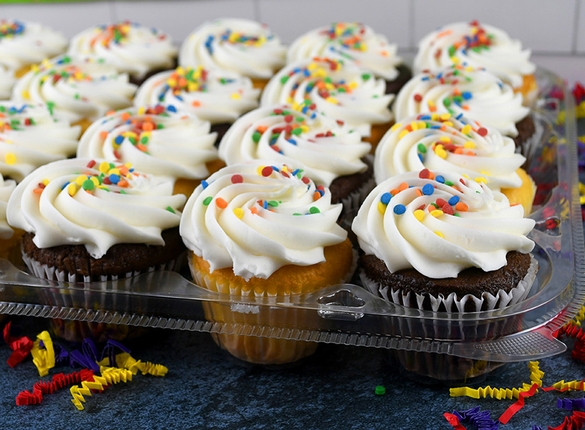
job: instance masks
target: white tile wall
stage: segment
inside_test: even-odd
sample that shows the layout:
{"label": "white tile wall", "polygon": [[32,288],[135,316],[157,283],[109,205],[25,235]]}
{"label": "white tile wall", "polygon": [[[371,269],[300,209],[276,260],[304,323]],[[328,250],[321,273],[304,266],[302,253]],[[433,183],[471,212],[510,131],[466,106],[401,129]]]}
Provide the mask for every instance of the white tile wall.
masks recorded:
{"label": "white tile wall", "polygon": [[576,81],[585,82],[585,0],[493,0],[487,1],[451,0],[231,0],[146,0],[139,1],[109,0],[81,3],[33,4],[0,4],[0,17],[37,21],[61,30],[69,37],[90,26],[126,19],[163,29],[178,43],[191,31],[206,20],[222,17],[245,17],[267,23],[287,44],[308,30],[337,21],[359,21],[369,25],[395,43],[406,57],[414,53],[419,39],[434,28],[456,21],[478,19],[482,22],[501,28],[522,42],[525,47],[532,49],[534,62],[562,76],[571,84]]}

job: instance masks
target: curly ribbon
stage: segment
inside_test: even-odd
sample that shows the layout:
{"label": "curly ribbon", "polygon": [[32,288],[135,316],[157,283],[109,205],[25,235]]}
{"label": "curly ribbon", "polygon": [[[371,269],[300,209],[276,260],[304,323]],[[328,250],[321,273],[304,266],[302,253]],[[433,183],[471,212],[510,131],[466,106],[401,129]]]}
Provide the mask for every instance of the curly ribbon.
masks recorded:
{"label": "curly ribbon", "polygon": [[562,399],[557,399],[557,407],[563,409],[569,410],[580,409],[585,409],[585,397],[583,397],[579,399],[566,399],[568,398]]}
{"label": "curly ribbon", "polygon": [[548,430],[577,430],[582,429],[585,425],[585,412],[573,411],[572,415],[565,417],[562,424],[556,427],[549,427]]}
{"label": "curly ribbon", "polygon": [[459,418],[454,414],[450,414],[452,413],[445,412],[443,415],[451,426],[456,430],[466,430],[466,427],[465,427],[461,424]]}
{"label": "curly ribbon", "polygon": [[101,392],[107,387],[113,384],[117,384],[121,382],[127,382],[132,381],[132,372],[126,369],[123,369],[111,367],[101,367],[101,376],[93,375],[89,379],[81,381],[80,385],[75,385],[70,388],[70,392],[72,395],[72,401],[78,410],[83,410],[84,408],[83,403],[85,403],[85,396],[91,396],[93,391]]}
{"label": "curly ribbon", "polygon": [[525,398],[533,396],[538,390],[539,387],[536,383],[531,386],[529,390],[519,393],[519,397],[517,401],[513,404],[499,417],[499,421],[503,424],[507,424],[512,417],[520,410],[522,409],[525,403]]}
{"label": "curly ribbon", "polygon": [[43,331],[38,336],[31,350],[31,354],[33,358],[33,362],[37,368],[40,376],[44,376],[48,375],[48,369],[55,367],[55,358],[53,344],[52,340],[48,331]]}
{"label": "curly ribbon", "polygon": [[10,335],[11,321],[8,321],[5,325],[3,329],[3,336],[4,340],[9,347],[13,351],[7,361],[8,365],[13,368],[19,363],[23,361],[27,357],[34,345],[34,342],[29,338],[25,336],[15,337]]}
{"label": "curly ribbon", "polygon": [[571,321],[563,326],[555,333],[557,337],[563,336],[567,336],[575,339],[571,355],[573,359],[585,362],[585,333],[582,327],[579,327],[581,321],[577,322]]}
{"label": "curly ribbon", "polygon": [[466,411],[460,412],[454,410],[453,415],[458,418],[458,422],[467,423],[472,424],[476,429],[487,430],[497,430],[499,427],[499,422],[491,419],[491,415],[489,411],[481,411],[479,407],[475,407]]}
{"label": "curly ribbon", "polygon": [[[155,376],[164,376],[168,373],[168,369],[166,366],[159,364],[154,364],[150,362],[144,362],[134,359],[129,353],[124,352],[116,355],[114,364],[118,367],[128,369],[135,375],[139,371],[144,375],[149,374]],[[107,357],[98,363],[103,366],[110,366],[110,359]]]}
{"label": "curly ribbon", "polygon": [[26,390],[20,392],[16,397],[16,405],[19,406],[33,405],[40,404],[43,399],[43,395],[51,394],[64,387],[74,384],[78,384],[83,380],[89,379],[93,374],[92,370],[85,369],[67,374],[62,373],[55,374],[50,382],[46,381],[40,381],[35,383],[31,392]]}

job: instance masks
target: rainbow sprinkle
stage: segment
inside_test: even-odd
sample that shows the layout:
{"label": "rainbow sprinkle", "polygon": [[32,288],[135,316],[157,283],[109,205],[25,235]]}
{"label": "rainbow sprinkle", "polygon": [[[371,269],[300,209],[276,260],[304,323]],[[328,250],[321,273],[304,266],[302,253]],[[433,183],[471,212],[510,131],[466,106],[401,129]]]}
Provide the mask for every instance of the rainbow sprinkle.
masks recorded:
{"label": "rainbow sprinkle", "polygon": [[335,23],[332,23],[328,29],[322,31],[321,34],[323,34],[331,40],[340,45],[344,48],[356,51],[367,51],[367,46],[363,38],[363,37],[366,32],[366,28],[363,24],[355,23],[348,23],[339,22]]}
{"label": "rainbow sprinkle", "polygon": [[15,36],[22,35],[25,30],[25,24],[21,22],[17,21],[12,21],[2,19],[4,20],[0,20],[0,40],[5,39],[9,39]]}
{"label": "rainbow sprinkle", "polygon": [[213,45],[216,40],[222,43],[227,43],[247,47],[253,47],[257,48],[262,46],[274,38],[274,34],[262,35],[258,36],[254,35],[249,35],[242,32],[235,32],[230,29],[226,29],[221,33],[217,35],[210,34],[207,38],[204,45],[210,55],[213,55]]}
{"label": "rainbow sprinkle", "polygon": [[[90,46],[92,47],[97,44],[99,44],[105,47],[109,48],[113,45],[120,45],[127,44],[130,40],[129,35],[133,28],[141,27],[141,25],[126,20],[120,23],[108,25],[102,25],[95,28],[95,36],[90,39]],[[154,28],[150,28],[149,30],[154,38],[160,40],[164,40],[168,37],[163,33]]]}
{"label": "rainbow sprinkle", "polygon": [[[464,55],[468,49],[470,49],[475,52],[479,52],[483,50],[489,50],[492,44],[493,34],[488,34],[478,21],[474,20],[469,23],[470,29],[468,34],[464,36],[458,41],[448,47],[448,54],[454,63],[458,63],[458,59],[454,55],[460,50]],[[452,34],[452,30],[447,29],[447,30],[441,32],[436,36],[439,38]],[[437,59],[442,55],[442,50],[438,47],[434,54]]]}

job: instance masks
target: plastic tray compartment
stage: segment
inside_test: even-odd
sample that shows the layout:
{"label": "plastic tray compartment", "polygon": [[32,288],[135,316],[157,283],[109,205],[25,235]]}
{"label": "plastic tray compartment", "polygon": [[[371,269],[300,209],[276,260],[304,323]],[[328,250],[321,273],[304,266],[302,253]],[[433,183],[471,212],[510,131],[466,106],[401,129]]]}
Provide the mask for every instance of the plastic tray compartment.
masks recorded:
{"label": "plastic tray compartment", "polygon": [[[275,338],[384,348],[400,353],[414,353],[412,357],[399,357],[417,366],[415,354],[437,354],[467,359],[476,367],[478,362],[495,363],[538,359],[565,351],[566,346],[550,335],[576,315],[585,300],[585,252],[578,187],[576,122],[572,97],[561,79],[540,68],[536,73],[541,95],[532,113],[539,129],[540,139],[525,150],[527,169],[538,185],[535,209],[531,215],[537,222],[531,236],[536,243],[534,253],[540,265],[536,282],[527,299],[516,305],[496,311],[455,315],[414,310],[390,304],[372,295],[358,285],[350,284],[332,286],[315,294],[298,296],[284,302],[277,300],[235,299],[213,293],[195,285],[179,274],[170,272],[154,272],[121,281],[71,285],[40,280],[18,269],[6,260],[0,260],[0,313],[149,327]],[[226,312],[259,315],[270,309],[269,317],[246,322],[214,320],[203,309],[209,305]],[[564,93],[564,101],[549,96],[560,90]],[[432,372],[418,368],[414,372],[433,377]],[[559,123],[557,119],[561,110],[565,111],[565,120]],[[289,318],[294,309],[295,318]]]}

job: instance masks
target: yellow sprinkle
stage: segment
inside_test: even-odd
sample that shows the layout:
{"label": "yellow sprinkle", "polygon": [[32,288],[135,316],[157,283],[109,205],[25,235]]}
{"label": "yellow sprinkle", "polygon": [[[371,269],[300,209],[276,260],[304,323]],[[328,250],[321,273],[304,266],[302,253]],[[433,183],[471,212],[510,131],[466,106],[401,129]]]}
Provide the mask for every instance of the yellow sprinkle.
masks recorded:
{"label": "yellow sprinkle", "polygon": [[442,210],[436,209],[432,211],[431,210],[430,214],[435,217],[439,217],[443,215],[444,214]]}
{"label": "yellow sprinkle", "polygon": [[180,67],[177,67],[175,71],[176,71],[176,73],[180,75],[184,75],[185,73],[185,71],[183,67],[179,66]]}
{"label": "yellow sprinkle", "polygon": [[431,118],[431,120],[436,121],[440,120],[439,119],[439,114],[437,113],[432,113]]}
{"label": "yellow sprinkle", "polygon": [[236,93],[232,93],[230,97],[233,99],[237,100],[241,98],[241,95],[239,93],[235,92]]}
{"label": "yellow sprinkle", "polygon": [[84,185],[82,184],[89,178],[85,175],[81,175],[76,178],[75,183],[80,186]]}
{"label": "yellow sprinkle", "polygon": [[113,168],[108,171],[109,175],[110,174],[120,175],[120,172],[118,168]]}
{"label": "yellow sprinkle", "polygon": [[14,165],[16,162],[16,155],[13,153],[7,153],[5,156],[5,160],[6,164],[10,165]]}
{"label": "yellow sprinkle", "polygon": [[393,131],[401,127],[403,125],[400,123],[395,123],[391,128],[390,130]]}
{"label": "yellow sprinkle", "polygon": [[440,119],[444,121],[448,120],[451,116],[449,113],[444,113],[440,115]]}
{"label": "yellow sprinkle", "polygon": [[37,64],[33,64],[31,67],[31,71],[35,72],[35,73],[39,71],[40,69],[38,65]]}
{"label": "yellow sprinkle", "polygon": [[108,173],[108,172],[110,169],[110,163],[106,161],[104,161],[100,163],[99,167],[99,171],[102,173]]}
{"label": "yellow sprinkle", "polygon": [[93,176],[90,179],[96,187],[100,185],[99,179],[97,177]]}
{"label": "yellow sprinkle", "polygon": [[290,104],[294,103],[293,102],[293,98],[292,97],[288,97],[287,99],[287,103]]}
{"label": "yellow sprinkle", "polygon": [[461,129],[461,132],[464,134],[469,134],[472,130],[472,129],[471,125],[467,124]]}
{"label": "yellow sprinkle", "polygon": [[378,202],[378,211],[383,215],[385,214],[387,207],[388,206],[382,203],[383,202]]}
{"label": "yellow sprinkle", "polygon": [[144,114],[146,110],[144,106],[140,106],[142,107],[139,107],[138,111],[138,115],[142,115]]}
{"label": "yellow sprinkle", "polygon": [[30,100],[30,95],[29,91],[25,90],[21,92],[21,94],[24,99],[29,100]]}
{"label": "yellow sprinkle", "polygon": [[453,125],[454,124],[450,121],[446,121],[443,123],[447,126],[452,127]]}
{"label": "yellow sprinkle", "polygon": [[477,177],[476,179],[475,177],[475,181],[478,183],[488,184],[486,183],[488,183],[488,179],[485,177]]}
{"label": "yellow sprinkle", "polygon": [[242,219],[244,215],[244,212],[242,208],[237,208],[233,211],[235,215],[237,218]]}
{"label": "yellow sprinkle", "polygon": [[333,104],[338,104],[338,102],[336,98],[334,97],[328,97],[327,96],[326,101]]}
{"label": "yellow sprinkle", "polygon": [[418,125],[416,121],[414,121],[409,125],[411,125],[411,129],[414,131],[418,130]]}
{"label": "yellow sprinkle", "polygon": [[434,151],[437,155],[438,156],[443,159],[446,159],[448,154],[447,153],[447,152],[442,145],[437,145],[434,150]]}
{"label": "yellow sprinkle", "polygon": [[44,183],[42,184],[45,185],[45,186],[49,184],[49,180],[48,179],[44,179],[40,182]]}
{"label": "yellow sprinkle", "polygon": [[313,62],[314,63],[310,63],[307,67],[308,70],[311,71],[315,70],[318,66],[318,64]]}
{"label": "yellow sprinkle", "polygon": [[353,81],[354,82],[349,83],[348,87],[353,90],[354,89],[358,87],[358,86],[357,82]]}
{"label": "yellow sprinkle", "polygon": [[454,56],[453,56],[450,58],[452,63],[457,64],[460,62],[459,58],[458,58]]}
{"label": "yellow sprinkle", "polygon": [[399,133],[399,139],[401,139],[409,133],[409,131],[405,129],[403,130]]}
{"label": "yellow sprinkle", "polygon": [[301,127],[301,131],[304,133],[308,133],[309,131],[309,127],[306,125],[302,125]]}
{"label": "yellow sprinkle", "polygon": [[440,136],[438,140],[442,142],[450,143],[451,142],[451,138],[448,136]]}
{"label": "yellow sprinkle", "polygon": [[75,183],[70,183],[67,188],[67,190],[70,196],[74,196],[77,193],[78,189],[79,189],[77,184]]}
{"label": "yellow sprinkle", "polygon": [[476,146],[474,142],[472,141],[466,141],[463,146],[467,149],[474,149]]}
{"label": "yellow sprinkle", "polygon": [[417,220],[422,222],[423,218],[424,220],[425,215],[424,211],[420,209],[416,209],[413,214],[417,219]]}
{"label": "yellow sprinkle", "polygon": [[439,231],[435,231],[434,233],[438,236],[442,238],[444,238],[444,235]]}

